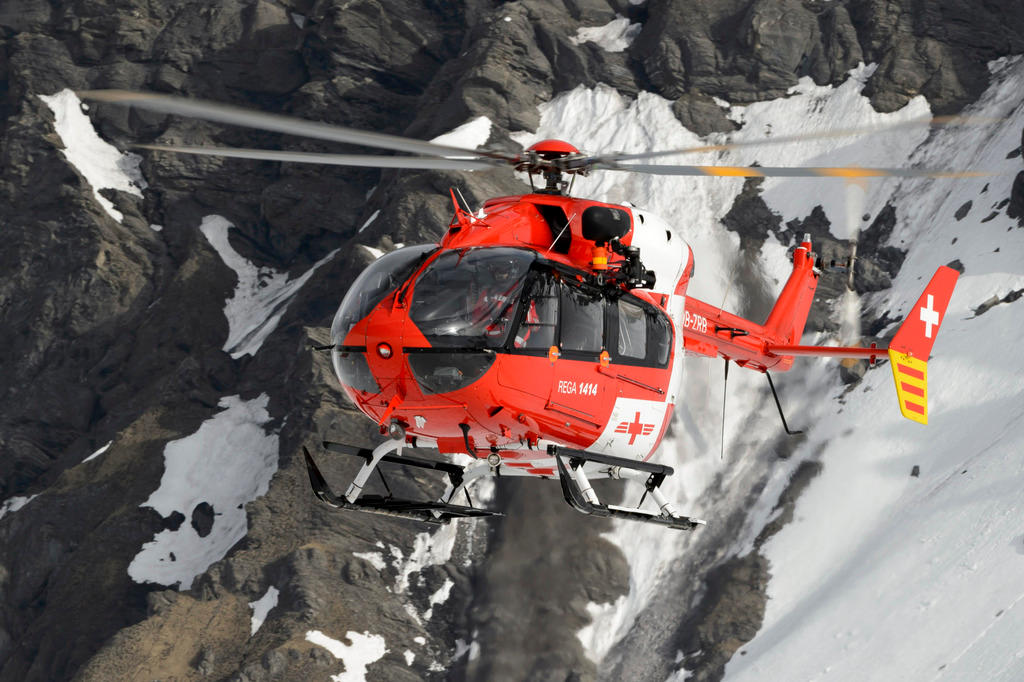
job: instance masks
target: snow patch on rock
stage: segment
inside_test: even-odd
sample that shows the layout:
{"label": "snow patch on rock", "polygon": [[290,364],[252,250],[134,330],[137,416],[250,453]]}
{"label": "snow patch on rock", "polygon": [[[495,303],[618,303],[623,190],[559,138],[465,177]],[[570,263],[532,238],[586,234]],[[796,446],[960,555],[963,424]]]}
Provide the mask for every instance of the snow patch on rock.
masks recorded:
{"label": "snow patch on rock", "polygon": [[214,510],[214,521],[207,534],[202,537],[192,523],[185,521],[175,530],[165,529],[144,545],[128,567],[128,573],[134,581],[178,586],[181,591],[190,589],[194,578],[223,557],[248,532],[245,504],[265,494],[278,465],[279,435],[267,433],[269,395],[262,394],[250,401],[236,396],[223,397],[218,405],[224,410],[204,422],[194,434],[168,443],[164,450],[165,470],[158,489],[140,506],[150,507],[166,518],[177,512],[190,520],[195,509],[204,502]]}
{"label": "snow patch on rock", "polygon": [[345,671],[339,674],[330,676],[333,682],[366,682],[367,666],[383,657],[388,651],[383,637],[379,635],[373,635],[368,632],[360,633],[348,631],[345,636],[351,643],[347,644],[332,638],[317,629],[306,632],[305,639],[310,642],[326,649],[336,658],[344,663]]}
{"label": "snow patch on rock", "polygon": [[380,214],[380,209],[374,211],[364,223],[358,230],[357,233],[360,233],[373,223]]}
{"label": "snow patch on rock", "polygon": [[[880,132],[855,136],[841,136],[733,150],[730,155],[736,165],[797,166],[912,167],[911,155],[929,137],[930,129],[924,122],[931,118],[931,109],[923,96],[917,96],[901,109],[891,113],[877,113],[861,91],[877,67],[862,65],[850,72],[850,77],[838,86],[818,86],[808,77],[802,78],[787,97],[733,108],[734,118],[744,126],[729,139],[740,142],[803,134],[878,127]],[[776,178],[765,179],[763,195],[765,202],[786,221],[807,217],[815,206],[821,205],[832,224],[832,234],[841,239],[850,238],[857,227],[848,223],[845,182],[834,178]],[[863,199],[865,207],[881,207],[899,180],[880,178],[868,181]],[[883,132],[884,128],[921,120],[921,126],[899,127]],[[913,184],[924,186],[929,180],[914,180]],[[962,161],[952,167],[963,168]]]}
{"label": "snow patch on rock", "polygon": [[270,586],[261,598],[248,604],[253,611],[251,618],[251,631],[250,636],[255,635],[265,621],[268,614],[278,603],[279,591],[276,587]]}
{"label": "snow patch on rock", "polygon": [[404,559],[402,550],[392,545],[391,551],[398,561],[398,575],[396,579],[395,590],[400,594],[408,591],[410,584],[410,578],[414,573],[418,573],[428,566],[435,565],[442,565],[450,561],[457,537],[458,524],[451,523],[443,526],[433,533],[427,532],[418,533],[408,559]]}
{"label": "snow patch on rock", "polygon": [[424,615],[424,620],[429,621],[433,614],[433,607],[437,605],[445,603],[449,597],[454,583],[450,578],[446,578],[444,584],[431,596],[429,601],[430,605]]}
{"label": "snow patch on rock", "polygon": [[100,456],[106,452],[110,447],[113,441],[110,441],[81,461],[84,463],[94,459]]}
{"label": "snow patch on rock", "polygon": [[378,248],[372,247],[365,245],[359,245],[364,249],[375,259],[379,259],[383,254],[384,256],[384,251]]}
{"label": "snow patch on rock", "polygon": [[386,566],[382,553],[378,552],[366,552],[362,553],[353,553],[354,557],[365,560],[375,567],[379,571],[383,571]]}
{"label": "snow patch on rock", "polygon": [[583,27],[578,30],[575,36],[570,37],[570,41],[577,45],[587,42],[593,42],[606,51],[611,52],[622,52],[630,46],[642,29],[642,23],[630,23],[628,18],[616,14],[616,19],[602,26],[592,27]]}
{"label": "snow patch on rock", "polygon": [[18,511],[38,496],[38,494],[34,495],[28,496],[18,496],[10,498],[0,505],[0,520],[9,513],[12,513]]}
{"label": "snow patch on rock", "polygon": [[256,266],[236,252],[231,246],[228,237],[228,231],[233,225],[224,217],[210,214],[201,221],[200,229],[225,263],[236,273],[238,280],[233,296],[225,302],[224,313],[229,325],[228,338],[223,348],[234,358],[255,354],[269,335],[274,331],[295,295],[319,267],[331,259],[338,251],[332,251],[316,263],[305,273],[293,281],[287,273],[277,272],[270,268]]}
{"label": "snow patch on rock", "polygon": [[461,125],[449,132],[436,137],[429,141],[436,144],[467,149],[475,149],[485,144],[491,135],[492,121],[487,116],[480,116]]}
{"label": "snow patch on rock", "polygon": [[65,89],[52,95],[39,95],[40,99],[51,109],[55,118],[55,129],[65,147],[61,152],[86,180],[92,188],[94,196],[107,213],[120,223],[123,219],[123,214],[115,208],[112,202],[99,192],[103,189],[112,189],[126,192],[141,198],[142,192],[147,186],[140,169],[141,156],[131,153],[121,153],[117,148],[101,139],[84,113],[82,103],[72,90]]}

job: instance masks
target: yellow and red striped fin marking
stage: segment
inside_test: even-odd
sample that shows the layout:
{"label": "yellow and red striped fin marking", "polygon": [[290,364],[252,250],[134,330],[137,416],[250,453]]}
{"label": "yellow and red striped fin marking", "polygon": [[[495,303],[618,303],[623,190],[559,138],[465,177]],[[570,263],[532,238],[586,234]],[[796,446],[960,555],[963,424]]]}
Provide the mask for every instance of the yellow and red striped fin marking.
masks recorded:
{"label": "yellow and red striped fin marking", "polygon": [[927,361],[919,358],[890,349],[888,352],[895,382],[900,408],[904,417],[923,424],[927,424]]}

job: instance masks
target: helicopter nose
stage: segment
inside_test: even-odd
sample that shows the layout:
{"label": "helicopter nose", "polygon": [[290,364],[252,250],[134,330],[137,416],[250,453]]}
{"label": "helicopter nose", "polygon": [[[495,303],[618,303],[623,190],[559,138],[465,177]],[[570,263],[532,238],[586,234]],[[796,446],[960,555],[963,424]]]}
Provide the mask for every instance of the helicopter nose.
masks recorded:
{"label": "helicopter nose", "polygon": [[385,307],[373,312],[345,335],[345,343],[337,343],[332,352],[332,361],[338,381],[350,392],[350,397],[359,404],[368,401],[389,401],[397,392],[406,395],[405,386],[399,385],[404,361],[402,349],[402,319]]}

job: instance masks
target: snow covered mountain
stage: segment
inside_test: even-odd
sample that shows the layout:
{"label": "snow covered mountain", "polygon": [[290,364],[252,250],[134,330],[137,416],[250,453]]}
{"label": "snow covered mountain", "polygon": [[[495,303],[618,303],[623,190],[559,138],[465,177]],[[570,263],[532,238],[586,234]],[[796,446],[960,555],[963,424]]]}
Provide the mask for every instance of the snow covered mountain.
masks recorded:
{"label": "snow covered mountain", "polygon": [[[934,358],[931,423],[925,430],[901,420],[888,367],[873,368],[856,387],[843,385],[833,361],[815,361],[795,370],[788,405],[809,426],[806,437],[774,468],[732,548],[740,558],[756,550],[769,561],[768,601],[762,630],[729,664],[727,679],[812,679],[830,672],[830,679],[915,678],[926,671],[962,679],[1017,679],[1024,671],[1012,608],[1020,598],[1018,556],[1024,553],[1018,526],[1024,431],[1019,427],[1024,374],[1005,371],[1006,339],[1020,332],[1022,320],[1008,305],[1024,291],[1024,243],[1018,218],[1007,214],[1015,176],[1020,170],[1020,134],[1024,126],[1024,59],[1014,58],[992,62],[993,84],[966,112],[979,123],[930,133],[926,128],[855,140],[833,139],[717,157],[720,164],[821,162],[871,166],[893,163],[939,168],[978,168],[996,174],[979,178],[873,182],[851,228],[858,231],[861,212],[873,219],[889,206],[898,216],[888,240],[907,252],[893,287],[857,300],[855,314],[865,328],[887,320],[879,335],[894,331],[937,265],[954,263],[963,273]],[[651,649],[630,636],[657,607],[680,564],[680,556],[693,550],[692,542],[664,543],[654,534],[620,521],[609,536],[631,560],[631,592],[611,603],[590,605],[594,620],[579,634],[598,665],[649,656]],[[711,301],[725,297],[738,255],[719,222],[741,188],[723,183],[642,178],[625,184],[595,181],[584,191],[611,201],[630,197],[672,216],[696,250],[698,263],[720,276],[697,280]],[[888,115],[875,113],[860,91],[874,69],[860,68],[839,88],[800,83],[787,98],[729,110],[748,133],[769,130],[778,135],[901,123],[930,113],[923,97]],[[583,132],[587,147],[608,148],[610,130],[618,141],[654,139],[679,147],[698,143],[675,120],[666,101],[650,96],[630,103],[611,91],[578,89],[544,106],[538,138]],[[680,492],[699,516],[719,514],[729,478],[765,472],[763,460],[719,459],[716,422],[705,413],[704,429],[698,420],[668,444],[666,455],[686,474]],[[850,239],[843,183],[815,180],[765,182],[762,196],[770,209],[788,223],[821,206],[839,238]],[[729,444],[770,444],[781,426],[764,417],[766,387],[758,391],[747,382],[729,397],[757,408],[737,407],[724,435]],[[796,503],[793,520],[763,545],[753,539],[779,515],[778,496],[795,472],[812,462],[821,472]],[[776,291],[785,277],[785,243],[770,237],[761,249],[765,278]],[[692,404],[720,404],[705,382],[690,380]],[[681,647],[674,679],[687,679],[695,652]],[[893,658],[892,642],[909,638],[914,632],[915,646]],[[686,367],[691,377],[708,361],[694,358]],[[814,344],[840,340],[825,333]]]}
{"label": "snow covered mountain", "polygon": [[1021,608],[1024,540],[1020,522],[1024,511],[1024,374],[1014,365],[1012,340],[1020,333],[1024,319],[1011,303],[1024,293],[1024,234],[1020,211],[1006,210],[1021,163],[1020,134],[1024,124],[1024,58],[992,61],[993,83],[965,113],[999,122],[989,126],[937,132],[914,151],[910,161],[931,166],[960,165],[1002,172],[1001,176],[895,185],[886,199],[901,214],[889,240],[908,249],[906,259],[890,290],[871,295],[862,302],[866,312],[891,318],[908,313],[936,263],[958,262],[964,269],[930,364],[932,412],[926,429],[901,421],[895,414],[888,372],[876,368],[852,391],[833,384],[811,414],[815,425],[793,458],[819,460],[822,470],[796,503],[793,520],[760,548],[772,565],[765,621],[757,636],[728,665],[726,679],[864,679],[1017,680],[1024,677],[1024,612]]}
{"label": "snow covered mountain", "polygon": [[[1019,521],[1024,377],[1013,361],[1024,275],[1024,8],[963,2],[744,0],[665,3],[607,0],[438,3],[304,0],[52,5],[28,0],[0,8],[0,216],[6,246],[0,250],[0,443],[0,680],[103,679],[1021,679],[1019,576],[1024,547]],[[681,159],[693,163],[919,166],[990,171],[994,176],[845,185],[841,180],[743,180],[592,176],[576,183],[576,193],[650,208],[671,222],[696,252],[695,295],[755,318],[763,314],[788,272],[787,249],[806,231],[823,254],[839,256],[858,244],[853,295],[837,275],[823,277],[807,340],[878,340],[893,332],[937,264],[951,264],[963,273],[931,360],[931,424],[924,428],[900,419],[887,365],[867,369],[809,360],[776,379],[789,421],[805,434],[786,438],[762,376],[733,371],[724,394],[720,363],[686,359],[686,394],[660,458],[678,470],[673,495],[710,525],[690,535],[584,518],[565,506],[556,487],[506,480],[485,495],[509,515],[497,523],[461,522],[434,532],[405,522],[323,510],[309,494],[300,448],[324,437],[372,444],[376,429],[346,404],[324,359],[312,354],[347,286],[367,263],[396,244],[435,240],[449,219],[448,186],[459,185],[472,203],[525,188],[511,173],[385,173],[124,152],[130,142],[200,142],[322,150],[308,141],[99,106],[83,109],[72,91],[106,86],[174,92],[427,139],[451,133],[463,144],[508,148],[556,135],[588,150],[641,150],[900,123],[937,113],[966,112],[972,125],[737,149]],[[343,480],[345,462],[327,461],[327,477]]]}

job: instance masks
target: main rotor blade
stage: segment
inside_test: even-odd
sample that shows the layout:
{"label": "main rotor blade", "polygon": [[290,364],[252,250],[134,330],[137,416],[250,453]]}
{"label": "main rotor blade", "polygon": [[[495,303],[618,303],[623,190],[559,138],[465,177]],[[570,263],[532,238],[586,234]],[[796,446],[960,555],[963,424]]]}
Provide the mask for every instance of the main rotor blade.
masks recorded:
{"label": "main rotor blade", "polygon": [[884,126],[860,127],[821,131],[743,141],[738,141],[689,147],[672,150],[632,153],[618,153],[595,155],[590,158],[596,161],[613,162],[654,158],[679,154],[684,154],[731,150],[741,148],[754,147],[875,134],[884,134],[912,128],[922,128],[926,126],[936,128],[963,125],[990,125],[1002,122],[1002,119],[962,116],[945,116],[929,118],[919,118]]}
{"label": "main rotor blade", "polygon": [[230,105],[158,94],[118,90],[95,90],[79,92],[81,98],[97,101],[133,106],[165,114],[173,114],[221,123],[332,141],[361,145],[430,156],[461,156],[484,157],[513,162],[518,157],[497,152],[467,149],[387,134],[364,131],[287,116],[254,111]]}
{"label": "main rotor blade", "polygon": [[236,148],[142,144],[138,144],[131,147],[156,151],[234,158],[346,166],[435,170],[484,170],[496,168],[503,163],[488,159],[452,159],[432,157],[366,155],[356,155]]}
{"label": "main rotor blade", "polygon": [[837,167],[770,167],[748,166],[707,166],[644,164],[619,164],[606,166],[598,165],[597,169],[627,171],[661,175],[739,177],[832,177],[849,179],[854,178],[885,177],[946,177],[957,178],[990,176],[996,174],[991,172],[895,168]]}

